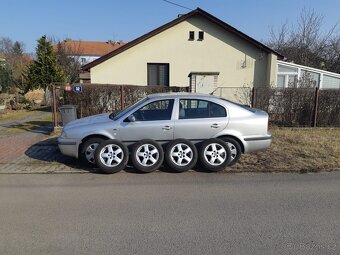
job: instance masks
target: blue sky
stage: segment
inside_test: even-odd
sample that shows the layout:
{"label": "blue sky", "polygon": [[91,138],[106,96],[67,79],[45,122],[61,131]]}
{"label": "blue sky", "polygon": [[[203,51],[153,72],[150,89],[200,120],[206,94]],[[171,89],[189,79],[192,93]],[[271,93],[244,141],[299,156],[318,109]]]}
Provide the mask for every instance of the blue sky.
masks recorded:
{"label": "blue sky", "polygon": [[[60,39],[68,38],[93,41],[121,40],[129,41],[177,17],[177,14],[190,12],[188,10],[169,4],[161,0],[96,0],[60,0],[56,1],[40,0],[0,0],[0,37],[7,37],[24,42],[27,52],[33,52],[38,38],[45,34]],[[258,40],[266,40],[269,36],[270,27],[276,28],[287,21],[293,25],[303,7],[314,9],[320,14],[324,16],[324,26],[325,30],[340,21],[340,0],[334,0],[245,0],[241,1],[217,0],[170,0],[193,9],[199,7],[254,38]]]}

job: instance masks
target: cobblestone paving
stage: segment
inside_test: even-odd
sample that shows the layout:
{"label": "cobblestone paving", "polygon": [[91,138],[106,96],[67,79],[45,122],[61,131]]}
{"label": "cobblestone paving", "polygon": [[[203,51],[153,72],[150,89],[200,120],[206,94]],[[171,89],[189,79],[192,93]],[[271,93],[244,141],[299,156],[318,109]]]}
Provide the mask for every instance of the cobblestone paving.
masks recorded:
{"label": "cobblestone paving", "polygon": [[44,173],[83,172],[96,171],[81,164],[75,159],[64,156],[61,154],[57,146],[55,139],[44,139],[48,138],[44,135],[33,136],[29,135],[27,136],[0,137],[0,173]]}
{"label": "cobblestone paving", "polygon": [[[81,164],[75,159],[64,156],[60,153],[56,142],[56,138],[49,135],[51,128],[50,126],[44,126],[36,130],[23,131],[16,134],[10,134],[6,133],[6,126],[11,126],[11,124],[22,123],[34,120],[32,116],[24,120],[13,120],[12,122],[0,123],[1,127],[0,132],[0,173],[41,173],[86,172],[97,172]],[[35,118],[41,118],[45,113],[35,115]]]}

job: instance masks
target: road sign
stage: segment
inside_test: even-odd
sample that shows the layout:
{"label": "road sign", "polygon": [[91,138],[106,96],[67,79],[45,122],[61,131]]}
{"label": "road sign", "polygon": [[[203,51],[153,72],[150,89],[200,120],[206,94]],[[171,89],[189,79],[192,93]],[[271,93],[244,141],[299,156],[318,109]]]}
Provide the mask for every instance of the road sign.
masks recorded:
{"label": "road sign", "polygon": [[81,93],[82,91],[82,86],[80,85],[74,85],[73,88],[73,92],[77,93]]}

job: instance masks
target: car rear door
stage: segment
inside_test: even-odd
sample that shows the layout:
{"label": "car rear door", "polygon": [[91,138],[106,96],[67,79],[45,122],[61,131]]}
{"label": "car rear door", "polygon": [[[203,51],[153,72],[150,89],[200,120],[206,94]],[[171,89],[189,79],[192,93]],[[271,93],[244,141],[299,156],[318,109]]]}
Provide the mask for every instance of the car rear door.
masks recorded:
{"label": "car rear door", "polygon": [[216,103],[212,102],[208,100],[198,99],[179,99],[178,116],[175,121],[174,138],[185,138],[191,140],[199,140],[211,138],[221,131],[226,128],[228,122],[226,109],[222,106]]}
{"label": "car rear door", "polygon": [[127,142],[134,142],[138,141],[142,139],[151,139],[162,142],[163,141],[168,141],[173,139],[174,123],[173,113],[174,99],[163,99],[161,100],[156,100],[142,107],[133,113],[135,121],[131,121],[128,119],[126,119],[120,124],[119,133],[120,140]]}

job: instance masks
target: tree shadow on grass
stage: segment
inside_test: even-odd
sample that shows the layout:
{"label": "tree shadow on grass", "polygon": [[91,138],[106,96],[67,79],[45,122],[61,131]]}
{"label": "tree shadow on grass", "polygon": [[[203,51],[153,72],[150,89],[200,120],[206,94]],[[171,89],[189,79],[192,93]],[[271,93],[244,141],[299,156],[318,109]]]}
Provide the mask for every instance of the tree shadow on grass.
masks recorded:
{"label": "tree shadow on grass", "polygon": [[34,133],[49,134],[51,133],[53,129],[52,124],[50,121],[27,121],[29,122],[19,123],[15,122],[8,124],[1,125],[2,129],[3,132],[8,133],[14,133],[22,131],[30,132]]}
{"label": "tree shadow on grass", "polygon": [[30,109],[30,111],[37,112],[52,112],[51,106],[43,106],[41,107]]}

